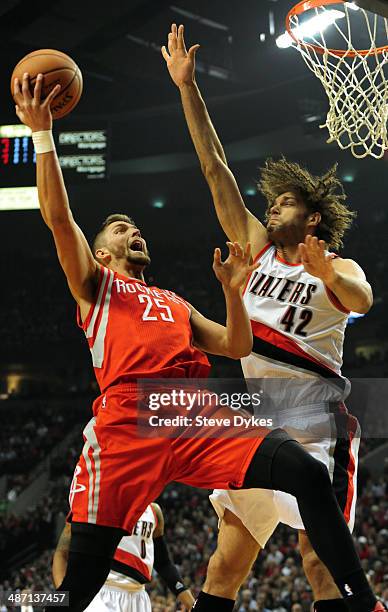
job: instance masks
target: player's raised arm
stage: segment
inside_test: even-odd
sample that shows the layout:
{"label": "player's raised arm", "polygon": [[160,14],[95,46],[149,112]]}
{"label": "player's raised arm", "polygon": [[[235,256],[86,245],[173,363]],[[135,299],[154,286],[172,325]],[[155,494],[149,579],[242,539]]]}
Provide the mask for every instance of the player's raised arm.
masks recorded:
{"label": "player's raised arm", "polygon": [[251,241],[253,256],[260,250],[268,240],[265,227],[259,221],[245,206],[235,179],[227,164],[223,148],[215,130],[195,80],[195,55],[200,45],[194,45],[187,51],[185,46],[183,25],[177,27],[174,23],[168,36],[168,50],[163,46],[162,53],[172,79],[180,91],[184,111],[189,130],[204,174],[211,190],[217,214],[222,227],[231,241],[238,241],[244,244]]}
{"label": "player's raised arm", "polygon": [[221,282],[225,297],[227,316],[226,326],[221,325],[201,315],[197,310],[192,307],[191,323],[195,345],[206,352],[229,357],[233,359],[239,359],[250,354],[253,342],[252,332],[249,318],[242,299],[242,289],[246,282],[248,275],[258,267],[259,263],[251,264],[251,246],[249,242],[244,250],[238,242],[228,243],[229,255],[226,261],[222,262],[220,249],[215,249],[213,268],[217,278]]}
{"label": "player's raised arm", "polygon": [[16,104],[16,113],[20,120],[32,130],[36,152],[37,166],[37,183],[40,207],[43,219],[52,232],[55,242],[59,259],[68,281],[70,289],[77,302],[91,302],[93,298],[95,281],[98,271],[98,266],[94,258],[84,235],[75,222],[70,208],[67,194],[51,134],[52,122],[50,103],[58,92],[58,85],[52,90],[45,100],[41,102],[41,95],[43,76],[38,74],[33,96],[30,91],[28,73],[23,76],[22,86],[16,78],[14,84],[14,97]]}

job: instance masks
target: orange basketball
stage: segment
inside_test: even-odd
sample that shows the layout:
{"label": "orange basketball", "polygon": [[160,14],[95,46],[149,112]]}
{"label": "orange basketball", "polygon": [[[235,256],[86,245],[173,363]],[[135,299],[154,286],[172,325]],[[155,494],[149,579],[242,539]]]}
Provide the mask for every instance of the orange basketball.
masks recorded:
{"label": "orange basketball", "polygon": [[56,50],[48,49],[43,49],[32,52],[21,59],[14,69],[11,79],[11,93],[13,93],[13,81],[17,77],[21,83],[24,72],[28,72],[30,77],[30,85],[32,94],[37,75],[41,72],[44,76],[42,91],[42,98],[43,100],[57,83],[61,84],[61,89],[58,94],[51,103],[51,107],[53,118],[56,119],[63,117],[72,111],[78,102],[81,96],[83,87],[83,81],[81,72],[76,63],[66,54]]}

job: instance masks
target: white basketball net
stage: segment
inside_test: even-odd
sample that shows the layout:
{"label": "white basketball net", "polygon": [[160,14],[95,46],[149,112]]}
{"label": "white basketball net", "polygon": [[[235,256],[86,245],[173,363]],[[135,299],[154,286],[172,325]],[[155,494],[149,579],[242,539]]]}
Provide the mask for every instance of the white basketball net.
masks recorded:
{"label": "white basketball net", "polygon": [[[320,80],[323,85],[329,100],[329,109],[325,125],[319,126],[328,129],[330,137],[328,142],[336,141],[341,149],[350,149],[355,158],[363,158],[369,155],[380,159],[388,147],[387,129],[388,109],[388,76],[387,72],[388,51],[376,52],[377,47],[388,45],[388,24],[385,18],[368,12],[360,8],[356,11],[342,3],[340,9],[344,15],[339,19],[332,21],[328,29],[307,37],[294,47],[298,49],[307,65]],[[329,32],[332,28],[336,28],[338,34],[345,44],[341,49],[355,52],[355,56],[346,55],[339,57],[328,48],[326,42]],[[354,46],[355,34],[360,32],[360,24],[365,38],[367,34],[371,43],[360,48],[370,49],[366,56],[361,56]],[[333,6],[314,8],[316,16],[333,11]],[[300,26],[299,17],[294,15],[290,21],[292,30]],[[322,48],[322,53],[305,45],[311,43]],[[331,15],[325,15],[330,21]]]}

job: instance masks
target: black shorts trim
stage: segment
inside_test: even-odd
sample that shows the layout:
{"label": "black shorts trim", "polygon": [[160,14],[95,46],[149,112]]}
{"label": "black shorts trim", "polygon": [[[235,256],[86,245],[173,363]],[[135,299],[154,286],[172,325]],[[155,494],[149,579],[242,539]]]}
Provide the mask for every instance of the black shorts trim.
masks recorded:
{"label": "black shorts trim", "polygon": [[[351,463],[356,462],[357,458],[352,458],[352,439],[360,435],[358,421],[353,416],[346,414],[335,414],[335,420],[337,437],[333,455],[334,463],[333,482],[332,480],[333,487],[337,500],[342,512],[345,512],[349,500],[350,486],[353,485],[353,481],[357,471],[354,463],[350,472]],[[357,495],[357,491],[353,491],[353,495]]]}
{"label": "black shorts trim", "polygon": [[[265,437],[263,441],[257,449],[246,472],[242,489],[255,488],[272,488],[272,462],[280,446],[286,442],[294,440],[281,428],[274,430]],[[249,483],[254,482],[254,485]]]}

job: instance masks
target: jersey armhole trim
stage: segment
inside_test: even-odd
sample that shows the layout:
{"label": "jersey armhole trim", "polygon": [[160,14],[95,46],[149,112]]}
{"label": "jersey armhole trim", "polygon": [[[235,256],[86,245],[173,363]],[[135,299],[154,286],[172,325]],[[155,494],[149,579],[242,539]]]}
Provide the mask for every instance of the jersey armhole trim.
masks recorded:
{"label": "jersey armhole trim", "polygon": [[325,284],[325,290],[328,298],[335,308],[341,312],[349,315],[351,311],[344,306],[334,293],[334,292],[329,289]]}
{"label": "jersey armhole trim", "polygon": [[273,243],[272,241],[268,241],[264,246],[253,259],[253,263],[256,263],[259,258],[273,245]]}
{"label": "jersey armhole trim", "polygon": [[95,293],[95,300],[91,305],[87,315],[84,322],[82,322],[80,308],[77,303],[77,322],[78,326],[86,332],[90,323],[92,317],[97,304],[98,298],[101,288],[102,283],[104,278],[106,268],[98,263],[99,271],[99,277],[98,282]]}

